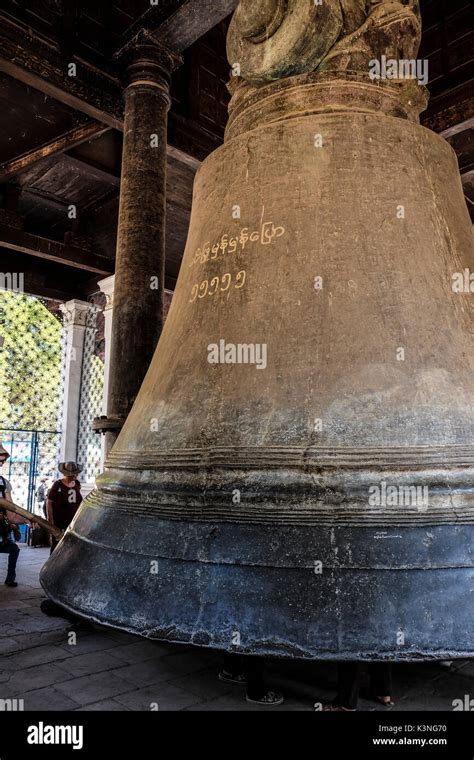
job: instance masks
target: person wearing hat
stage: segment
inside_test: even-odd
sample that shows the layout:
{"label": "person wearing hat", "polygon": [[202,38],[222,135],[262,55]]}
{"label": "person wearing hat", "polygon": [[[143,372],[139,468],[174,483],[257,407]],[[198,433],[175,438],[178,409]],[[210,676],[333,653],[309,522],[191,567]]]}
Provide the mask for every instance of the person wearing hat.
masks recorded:
{"label": "person wearing hat", "polygon": [[[16,581],[16,567],[20,551],[17,543],[11,540],[12,531],[17,542],[20,538],[20,532],[17,525],[23,522],[17,515],[0,507],[0,553],[8,553],[8,563],[7,576],[4,584],[10,587],[15,587],[18,585]],[[0,475],[0,497],[12,502],[11,491],[11,485],[7,479]],[[7,450],[0,444],[0,469],[10,456]]]}
{"label": "person wearing hat", "polygon": [[[83,469],[74,462],[64,462],[59,464],[58,469],[64,476],[62,479],[56,480],[49,491],[47,501],[47,519],[57,527],[65,530],[71,523],[83,499],[80,490],[80,483],[76,478]],[[59,542],[51,535],[51,554]]]}

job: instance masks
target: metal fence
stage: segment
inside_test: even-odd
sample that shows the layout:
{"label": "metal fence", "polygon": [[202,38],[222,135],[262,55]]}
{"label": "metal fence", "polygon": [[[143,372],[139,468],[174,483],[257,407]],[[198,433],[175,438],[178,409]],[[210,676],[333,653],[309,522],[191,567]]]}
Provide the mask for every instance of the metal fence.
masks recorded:
{"label": "metal fence", "polygon": [[[15,501],[33,512],[36,504],[35,493],[43,478],[49,487],[58,476],[57,467],[65,445],[63,415],[64,397],[68,367],[68,326],[64,321],[62,312],[37,298],[19,293],[0,292],[0,442],[12,455],[0,472],[11,481]],[[104,366],[96,339],[96,316],[101,307],[92,304],[85,328],[80,373],[80,399],[76,448],[76,458],[83,468],[81,482],[86,491],[91,488],[101,468],[101,438],[92,432],[92,420],[102,413]]]}
{"label": "metal fence", "polygon": [[61,434],[56,431],[49,431],[8,429],[0,428],[0,442],[11,455],[0,473],[11,482],[12,488],[12,495],[15,502],[32,512],[43,515],[36,498],[36,493],[41,482],[45,480],[45,484],[48,489],[58,476],[57,469]]}

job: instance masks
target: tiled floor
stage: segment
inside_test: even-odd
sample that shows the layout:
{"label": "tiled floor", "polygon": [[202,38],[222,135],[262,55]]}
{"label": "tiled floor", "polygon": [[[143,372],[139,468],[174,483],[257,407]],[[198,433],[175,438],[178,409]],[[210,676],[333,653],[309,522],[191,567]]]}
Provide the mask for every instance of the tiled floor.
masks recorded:
{"label": "tiled floor", "polygon": [[[216,677],[221,661],[219,653],[191,647],[183,647],[144,640],[124,633],[96,626],[90,631],[77,631],[76,640],[68,634],[71,624],[62,619],[45,617],[40,610],[40,602],[45,597],[38,580],[39,570],[49,554],[47,549],[33,549],[22,546],[18,568],[19,588],[13,589],[0,585],[0,699],[23,699],[25,710],[220,710],[255,710],[268,709],[247,704],[241,687],[222,684]],[[394,710],[453,710],[453,699],[474,698],[474,662],[458,661],[449,670],[437,663],[395,666]],[[285,703],[278,710],[312,710],[315,702],[331,699],[334,695],[335,667],[329,664],[273,661],[269,669],[270,684],[285,693]],[[384,709],[362,699],[359,707],[364,710]],[[0,573],[5,571],[6,556],[0,554]]]}

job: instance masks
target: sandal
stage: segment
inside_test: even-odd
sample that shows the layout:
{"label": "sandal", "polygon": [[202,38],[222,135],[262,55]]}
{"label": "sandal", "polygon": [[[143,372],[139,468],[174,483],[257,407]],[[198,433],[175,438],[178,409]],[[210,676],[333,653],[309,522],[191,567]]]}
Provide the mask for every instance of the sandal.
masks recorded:
{"label": "sandal", "polygon": [[268,691],[262,698],[258,699],[253,699],[246,695],[246,701],[250,703],[262,705],[267,706],[276,706],[281,705],[284,701],[283,695],[272,691]]}

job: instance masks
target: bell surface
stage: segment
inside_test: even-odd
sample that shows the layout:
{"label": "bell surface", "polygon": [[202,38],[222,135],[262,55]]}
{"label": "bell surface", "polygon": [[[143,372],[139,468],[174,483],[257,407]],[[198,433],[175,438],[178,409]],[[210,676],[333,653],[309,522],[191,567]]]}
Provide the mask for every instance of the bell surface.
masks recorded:
{"label": "bell surface", "polygon": [[[471,229],[454,152],[444,139],[419,125],[419,113],[426,105],[425,89],[413,81],[370,81],[366,73],[321,67],[267,83],[235,80],[225,143],[204,161],[196,176],[188,240],[169,315],[146,379],[92,494],[84,501],[70,528],[42,571],[41,582],[51,599],[91,620],[149,637],[252,654],[339,660],[454,658],[474,656],[474,365],[472,345],[472,294],[461,286],[466,269],[474,270]],[[336,34],[331,20],[329,45]]]}

